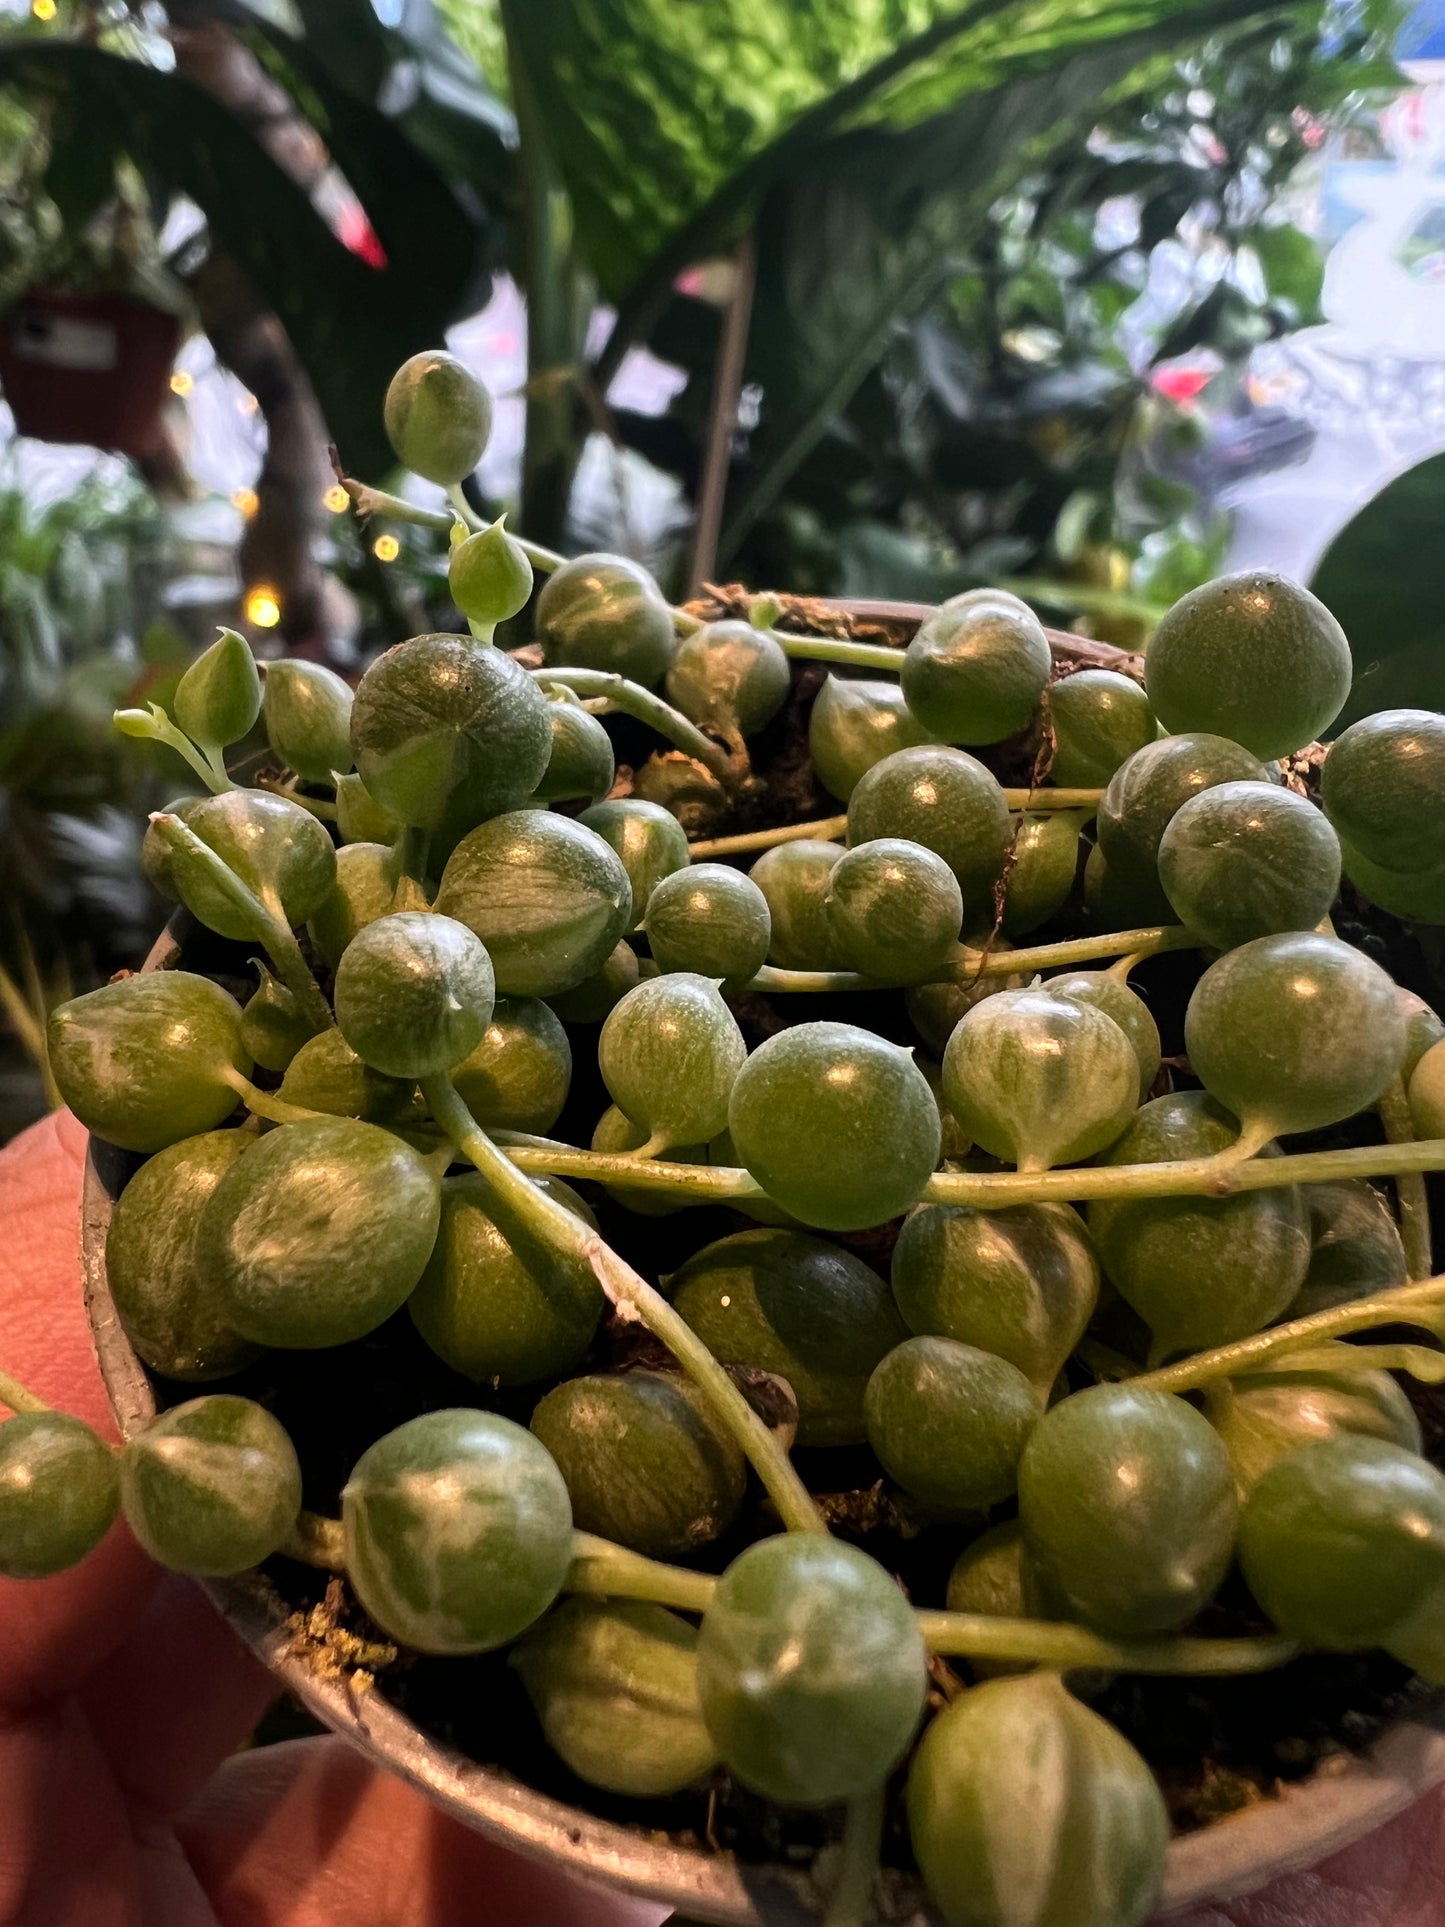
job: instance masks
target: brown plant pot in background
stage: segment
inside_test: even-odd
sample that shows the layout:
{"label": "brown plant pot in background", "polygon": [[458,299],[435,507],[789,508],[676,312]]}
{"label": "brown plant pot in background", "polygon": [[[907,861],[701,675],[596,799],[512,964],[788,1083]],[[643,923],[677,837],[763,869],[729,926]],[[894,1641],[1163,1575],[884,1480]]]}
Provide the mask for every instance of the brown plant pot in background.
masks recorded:
{"label": "brown plant pot in background", "polygon": [[83,443],[137,458],[152,456],[160,444],[162,411],[182,329],[179,316],[119,292],[80,293],[39,286],[30,289],[0,319],[0,382],[20,435],[55,443]]}

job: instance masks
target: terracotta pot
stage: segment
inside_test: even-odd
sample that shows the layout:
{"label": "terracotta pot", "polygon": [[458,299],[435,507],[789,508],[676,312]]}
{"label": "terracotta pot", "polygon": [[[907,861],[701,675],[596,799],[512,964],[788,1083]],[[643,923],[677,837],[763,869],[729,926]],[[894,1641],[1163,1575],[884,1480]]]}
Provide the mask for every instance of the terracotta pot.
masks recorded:
{"label": "terracotta pot", "polygon": [[[389,1705],[379,1689],[359,1701],[342,1678],[315,1665],[307,1643],[285,1624],[290,1608],[263,1572],[207,1587],[223,1614],[278,1678],[317,1718],[379,1764],[416,1785],[453,1817],[531,1858],[564,1867],[577,1878],[670,1904],[686,1915],[727,1927],[807,1927],[821,1918],[825,1902],[806,1872],[780,1865],[754,1866],[700,1848],[675,1845],[535,1792],[500,1770],[485,1768],[433,1739]],[[1375,1830],[1445,1780],[1445,1692],[1390,1727],[1366,1755],[1338,1757],[1284,1793],[1175,1841],[1169,1849],[1163,1908],[1244,1896],[1282,1874],[1303,1869]],[[143,1427],[155,1409],[151,1385],[119,1325],[106,1277],[105,1244],[112,1208],[129,1166],[123,1155],[92,1139],[85,1173],[82,1238],[85,1291],[97,1356],[119,1427],[126,1437]],[[916,1879],[890,1874],[883,1885],[876,1927],[938,1927]],[[896,634],[909,634],[924,611],[908,604],[854,604],[846,611],[861,629],[879,624]],[[1131,669],[1135,661],[1103,646],[1056,635],[1056,654]],[[175,967],[179,948],[166,933],[147,958],[146,969]]]}
{"label": "terracotta pot", "polygon": [[162,409],[181,331],[180,317],[129,296],[114,292],[78,293],[35,286],[0,318],[0,381],[21,435],[55,443],[85,443],[135,457],[150,456],[159,445]]}

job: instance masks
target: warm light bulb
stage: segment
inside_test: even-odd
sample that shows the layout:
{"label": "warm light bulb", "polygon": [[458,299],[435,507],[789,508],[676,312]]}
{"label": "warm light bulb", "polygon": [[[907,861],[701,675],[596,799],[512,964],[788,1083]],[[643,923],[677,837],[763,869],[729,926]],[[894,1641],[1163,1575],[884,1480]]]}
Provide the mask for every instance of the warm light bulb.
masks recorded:
{"label": "warm light bulb", "polygon": [[244,606],[247,620],[254,626],[260,628],[272,628],[278,624],[281,614],[281,608],[277,592],[270,585],[259,584],[252,587],[246,594]]}
{"label": "warm light bulb", "polygon": [[[170,375],[169,385],[173,393],[182,397],[189,395],[194,387],[194,377],[188,372],[177,370]],[[42,0],[34,0],[37,7],[42,4]]]}
{"label": "warm light bulb", "polygon": [[38,21],[47,22],[55,19],[58,11],[57,0],[32,0],[31,9],[33,15]]}
{"label": "warm light bulb", "polygon": [[347,508],[349,501],[347,491],[337,482],[326,489],[322,497],[323,504],[331,513],[340,513]]}
{"label": "warm light bulb", "polygon": [[377,538],[373,545],[373,553],[382,563],[390,563],[397,559],[400,552],[400,542],[393,534],[383,534]]}
{"label": "warm light bulb", "polygon": [[233,491],[230,499],[233,506],[249,521],[256,513],[259,506],[259,498],[255,490],[243,487]]}

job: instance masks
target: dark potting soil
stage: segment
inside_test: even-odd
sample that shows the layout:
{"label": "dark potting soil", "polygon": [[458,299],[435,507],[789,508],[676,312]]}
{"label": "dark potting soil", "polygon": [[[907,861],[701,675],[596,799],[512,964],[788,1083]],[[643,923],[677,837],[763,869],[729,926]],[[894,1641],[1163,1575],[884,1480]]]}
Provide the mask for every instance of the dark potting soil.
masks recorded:
{"label": "dark potting soil", "polygon": [[[1074,1677],[1074,1687],[1129,1737],[1157,1772],[1177,1828],[1188,1832],[1308,1776],[1332,1756],[1359,1750],[1428,1693],[1403,1667],[1379,1653],[1305,1656],[1272,1673],[1235,1678]],[[550,1796],[652,1834],[733,1851],[745,1860],[805,1863],[836,1830],[836,1815],[775,1810],[719,1772],[702,1790],[645,1802],[605,1794],[576,1779],[548,1748],[506,1653],[443,1661],[394,1651],[336,1579],[279,1557],[267,1570],[287,1608],[357,1638],[375,1690],[434,1737]],[[275,1412],[293,1437],[304,1469],[306,1506],[334,1517],[349,1468],[374,1439],[421,1411],[479,1404],[525,1424],[545,1387],[492,1391],[455,1375],[426,1348],[404,1311],[362,1341],[330,1351],[271,1355],[216,1386],[257,1399]],[[828,1495],[831,1522],[895,1572],[917,1605],[942,1605],[949,1571],[969,1533],[956,1524],[915,1526],[889,1502],[881,1469],[867,1447],[798,1451],[794,1458],[812,1488]],[[806,708],[824,673],[809,664],[795,677],[795,699],[754,747],[763,781],[726,830],[828,815],[838,806],[817,791],[806,756]],[[607,1239],[648,1278],[662,1279],[702,1245],[754,1222],[715,1206],[650,1219],[629,1214],[596,1186],[582,1185]],[[872,992],[862,996],[737,998],[733,1006],[751,1048],[778,1027],[822,1017],[865,1025],[903,1043],[918,1043],[900,993]],[[1415,933],[1347,899],[1336,926],[1438,1009],[1445,1003],[1445,974],[1432,932]],[[1191,1082],[1182,1063],[1183,1008],[1201,967],[1198,957],[1174,952],[1147,961],[1131,980],[1154,1011],[1176,1085]],[[568,1105],[552,1134],[583,1145],[609,1100],[596,1067],[596,1027],[573,1026],[574,1076]],[[188,966],[216,976],[244,998],[253,984],[241,946],[221,942],[180,912],[174,924]],[[1265,1625],[1236,1576],[1192,1630],[1217,1637],[1257,1634]],[[693,1563],[720,1572],[744,1546],[778,1526],[755,1492],[734,1529]],[[1419,1387],[1407,1381],[1433,1459],[1445,1466],[1445,1389]],[[605,1325],[581,1371],[612,1369],[638,1356],[638,1337]],[[1038,745],[1024,740],[985,757],[1007,781],[1026,782]],[[897,1224],[841,1240],[886,1274]],[[1290,1148],[1309,1149],[1368,1137],[1374,1120],[1356,1120],[1344,1131],[1291,1141]],[[624,718],[612,720],[620,760],[647,753],[646,734]],[[944,1693],[971,1677],[962,1662],[935,1663],[935,1689]],[[908,1864],[906,1839],[896,1804],[885,1853],[895,1864]],[[196,1387],[156,1380],[162,1406],[194,1396]],[[1445,1181],[1429,1180],[1436,1223],[1445,1219]],[[1072,933],[1063,920],[1028,937],[1030,945]]]}

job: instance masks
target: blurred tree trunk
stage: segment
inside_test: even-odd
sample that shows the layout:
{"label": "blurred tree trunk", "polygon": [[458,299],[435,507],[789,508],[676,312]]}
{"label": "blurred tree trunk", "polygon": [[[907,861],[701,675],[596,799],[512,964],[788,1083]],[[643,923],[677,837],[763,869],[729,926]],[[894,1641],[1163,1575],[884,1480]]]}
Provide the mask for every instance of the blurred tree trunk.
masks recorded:
{"label": "blurred tree trunk", "polygon": [[[356,626],[349,596],[316,562],[315,547],[326,513],[321,497],[331,482],[326,426],[310,384],[284,330],[234,259],[213,245],[188,279],[202,324],[221,362],[255,395],[267,428],[267,450],[256,488],[257,508],[246,524],[238,556],[244,585],[267,584],[276,591],[281,610],[280,632],[292,650],[323,656]],[[247,48],[212,17],[204,0],[174,0],[169,9],[178,70],[228,108],[299,185],[314,190],[328,169],[329,157],[320,138]]]}

